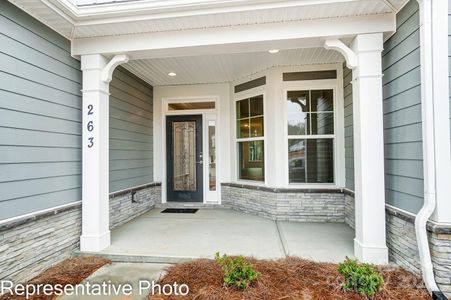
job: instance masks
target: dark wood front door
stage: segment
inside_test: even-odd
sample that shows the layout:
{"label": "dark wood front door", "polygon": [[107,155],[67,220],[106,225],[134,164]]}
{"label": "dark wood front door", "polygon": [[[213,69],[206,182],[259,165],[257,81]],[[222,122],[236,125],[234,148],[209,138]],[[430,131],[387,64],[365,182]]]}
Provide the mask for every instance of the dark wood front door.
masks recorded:
{"label": "dark wood front door", "polygon": [[203,202],[203,179],[202,156],[202,115],[188,115],[186,116],[166,116],[167,172],[167,202]]}

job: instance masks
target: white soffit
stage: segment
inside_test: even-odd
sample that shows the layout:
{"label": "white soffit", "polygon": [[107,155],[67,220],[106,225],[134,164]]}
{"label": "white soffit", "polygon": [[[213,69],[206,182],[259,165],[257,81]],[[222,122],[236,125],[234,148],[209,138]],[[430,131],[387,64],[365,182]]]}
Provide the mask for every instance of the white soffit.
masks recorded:
{"label": "white soffit", "polygon": [[[296,66],[316,64],[321,64],[342,63],[344,60],[343,56],[336,51],[325,50],[324,48],[307,48],[301,49],[280,50],[278,54],[272,54],[265,52],[243,53],[181,57],[162,58],[139,60],[133,60],[123,66],[136,75],[154,86],[165,85],[197,84],[229,82],[241,79],[245,77],[276,66]],[[178,75],[174,77],[168,76],[168,72],[174,72]]]}
{"label": "white soffit", "polygon": [[[169,0],[163,1],[153,0],[131,1],[83,6],[79,8],[68,0],[8,0],[17,6],[69,39],[78,38],[117,35],[150,32],[175,31],[204,28],[220,27],[308,20],[346,17],[385,14],[391,14],[404,4],[408,0],[311,0],[283,1],[257,0],[205,1]],[[168,13],[144,9],[126,10],[127,6],[134,5],[157,4],[174,3]],[[82,9],[87,9],[89,13],[82,15]],[[196,5],[202,8],[196,11]],[[124,6],[124,12],[120,11]],[[181,3],[179,7],[175,4]]]}

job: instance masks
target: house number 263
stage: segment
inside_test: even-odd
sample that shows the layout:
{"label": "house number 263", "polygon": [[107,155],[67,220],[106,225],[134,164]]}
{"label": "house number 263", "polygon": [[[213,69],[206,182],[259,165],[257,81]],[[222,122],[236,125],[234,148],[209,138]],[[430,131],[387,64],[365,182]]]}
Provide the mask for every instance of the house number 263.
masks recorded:
{"label": "house number 263", "polygon": [[[86,126],[87,126],[87,128],[88,132],[92,132],[94,129],[94,123],[91,119],[90,122],[89,120]],[[88,137],[88,148],[92,148],[94,145],[94,137]],[[92,104],[89,104],[87,108],[88,108],[87,116],[88,115],[93,115],[93,108],[94,108]]]}

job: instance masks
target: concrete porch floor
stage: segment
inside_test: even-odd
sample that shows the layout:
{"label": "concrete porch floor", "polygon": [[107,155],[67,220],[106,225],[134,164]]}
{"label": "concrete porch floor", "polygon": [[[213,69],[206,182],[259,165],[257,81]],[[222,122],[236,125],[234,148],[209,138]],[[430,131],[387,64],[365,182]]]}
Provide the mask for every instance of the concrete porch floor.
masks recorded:
{"label": "concrete porch floor", "polygon": [[353,245],[354,231],[344,223],[311,223],[276,221],[227,209],[200,209],[194,214],[161,214],[162,209],[155,209],[111,231],[113,244],[99,254],[115,261],[142,262],[175,263],[197,258],[212,258],[216,252],[225,253],[229,255],[236,255],[253,256],[257,258],[272,259],[280,258],[290,255],[325,262],[341,262],[346,256],[353,257]]}

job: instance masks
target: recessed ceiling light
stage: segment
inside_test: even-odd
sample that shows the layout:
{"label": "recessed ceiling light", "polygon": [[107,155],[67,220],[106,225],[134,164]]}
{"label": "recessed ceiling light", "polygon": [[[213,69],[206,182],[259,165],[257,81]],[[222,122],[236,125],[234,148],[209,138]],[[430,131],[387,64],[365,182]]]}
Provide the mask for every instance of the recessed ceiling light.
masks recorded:
{"label": "recessed ceiling light", "polygon": [[268,53],[274,54],[279,52],[279,49],[272,49],[267,51],[270,52]]}
{"label": "recessed ceiling light", "polygon": [[176,74],[175,72],[169,72],[168,75],[169,76],[173,77],[177,75]]}

